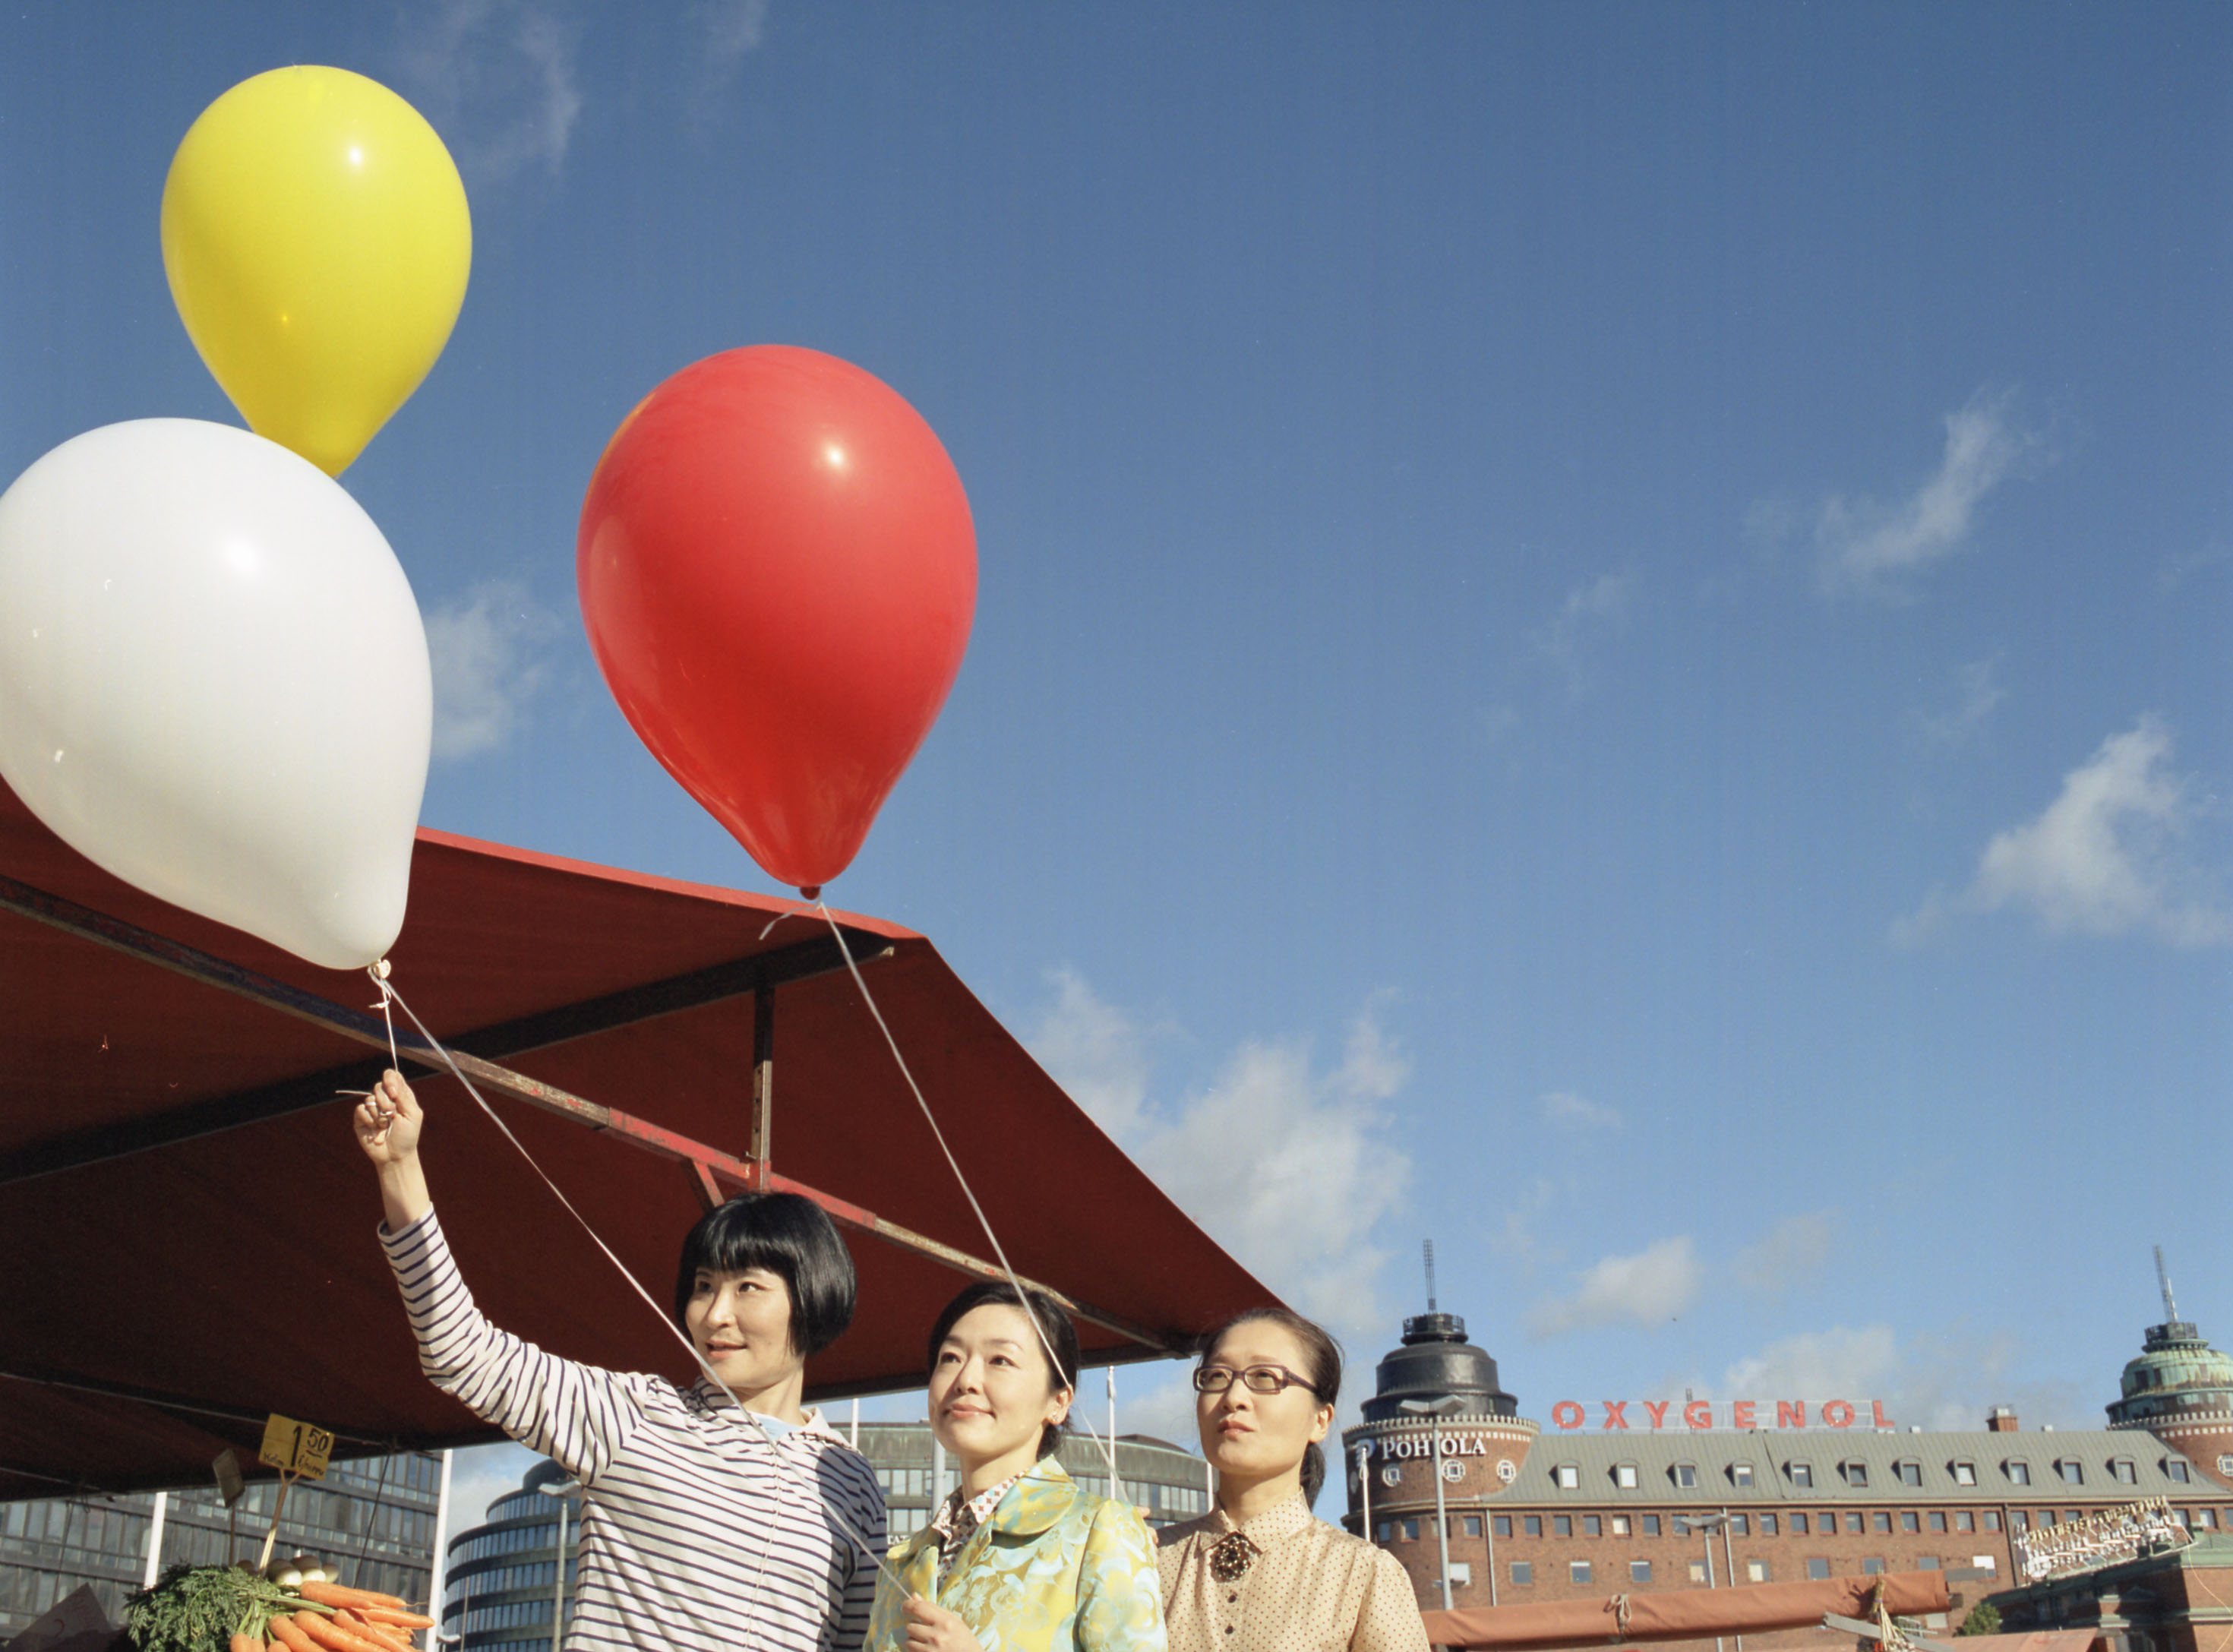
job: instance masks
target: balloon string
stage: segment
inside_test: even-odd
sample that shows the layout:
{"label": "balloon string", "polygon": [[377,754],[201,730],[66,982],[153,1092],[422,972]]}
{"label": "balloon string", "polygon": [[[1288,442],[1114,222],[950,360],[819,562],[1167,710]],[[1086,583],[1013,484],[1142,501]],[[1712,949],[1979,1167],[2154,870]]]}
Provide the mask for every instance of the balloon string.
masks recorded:
{"label": "balloon string", "polygon": [[765,940],[777,926],[789,917],[820,909],[826,914],[828,909],[818,900],[811,902],[803,900],[791,903],[771,919],[759,933],[759,939]]}
{"label": "balloon string", "polygon": [[[1006,1278],[1020,1302],[1029,1302],[1021,1282],[1011,1266],[1002,1246],[928,1103],[847,945],[844,935],[825,902],[817,899],[813,905],[828,922],[849,970],[954,1177],[986,1239]],[[1032,1323],[1048,1360],[1049,1370],[1060,1378],[1062,1365],[1036,1312],[1026,1311],[1025,1317]],[[1087,1438],[1098,1446],[1102,1441],[1090,1421],[1084,1419],[1073,1386],[1071,1414],[1080,1421]],[[1113,1427],[1109,1453],[1111,1460],[1111,1491],[1115,1489]]]}
{"label": "balloon string", "polygon": [[[399,1006],[428,1045],[615,1269],[690,1356],[706,1378],[726,1396],[768,1446],[775,1460],[779,1499],[791,1482],[784,1456],[772,1434],[728,1385],[550,1177],[463,1071],[447,1049],[431,1033],[400,994],[374,966],[368,970],[381,990],[383,1002]],[[836,1525],[903,1593],[907,1585],[836,1505],[824,1501],[821,1508]],[[750,1599],[755,1603],[768,1556],[765,1545]],[[766,1543],[771,1546],[774,1532],[771,1525]]]}

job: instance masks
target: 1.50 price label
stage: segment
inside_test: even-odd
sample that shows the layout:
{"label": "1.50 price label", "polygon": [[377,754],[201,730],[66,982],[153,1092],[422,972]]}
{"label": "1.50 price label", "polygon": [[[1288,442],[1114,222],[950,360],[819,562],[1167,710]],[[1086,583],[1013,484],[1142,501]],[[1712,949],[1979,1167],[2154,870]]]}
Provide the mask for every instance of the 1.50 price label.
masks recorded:
{"label": "1.50 price label", "polygon": [[335,1440],[330,1433],[307,1423],[273,1414],[270,1415],[259,1451],[259,1461],[293,1476],[317,1480],[324,1476]]}

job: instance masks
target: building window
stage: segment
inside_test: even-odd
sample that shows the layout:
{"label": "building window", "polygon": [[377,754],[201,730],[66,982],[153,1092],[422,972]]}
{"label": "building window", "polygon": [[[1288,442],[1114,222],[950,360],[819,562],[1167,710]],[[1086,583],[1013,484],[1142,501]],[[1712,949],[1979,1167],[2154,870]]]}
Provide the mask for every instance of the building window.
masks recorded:
{"label": "building window", "polygon": [[1391,1538],[1391,1522],[1383,1521],[1377,1524],[1376,1535],[1377,1541],[1383,1545],[1389,1543]]}
{"label": "building window", "polygon": [[1749,1534],[1749,1517],[1741,1513],[1730,1515],[1728,1522],[1728,1529],[1731,1534],[1736,1536],[1744,1536]]}
{"label": "building window", "polygon": [[1597,1537],[1602,1535],[1602,1523],[1599,1516],[1594,1515],[1585,1515],[1582,1520],[1584,1536]]}
{"label": "building window", "polygon": [[1695,1584],[1704,1584],[1707,1581],[1707,1564],[1702,1560],[1692,1560],[1688,1563],[1689,1580]]}
{"label": "building window", "polygon": [[1631,1523],[1629,1516],[1623,1514],[1616,1514],[1611,1518],[1612,1535],[1626,1537],[1631,1534]]}
{"label": "building window", "polygon": [[1793,1512],[1790,1517],[1793,1535],[1807,1535],[1809,1523],[1807,1515],[1804,1512]]}
{"label": "building window", "polygon": [[1741,1487],[1751,1487],[1754,1483],[1754,1469],[1750,1462],[1739,1462],[1730,1465],[1729,1474],[1733,1485]]}
{"label": "building window", "polygon": [[1811,1464],[1794,1461],[1786,1464],[1786,1472],[1794,1486],[1810,1488],[1813,1484]]}
{"label": "building window", "polygon": [[1482,1536],[1483,1532],[1481,1517],[1478,1515],[1468,1515],[1463,1517],[1463,1532],[1466,1537],[1475,1538]]}
{"label": "building window", "polygon": [[1922,1482],[1921,1464],[1913,1460],[1902,1460],[1894,1464],[1894,1476],[1899,1484],[1913,1487],[1919,1487]]}
{"label": "building window", "polygon": [[1532,1538],[1540,1538],[1543,1532],[1543,1525],[1541,1517],[1538,1515],[1527,1515],[1522,1517],[1523,1534]]}
{"label": "building window", "polygon": [[1554,1475],[1557,1485],[1562,1489],[1575,1489],[1579,1488],[1579,1466],[1572,1464],[1560,1464],[1555,1467]]}
{"label": "building window", "polygon": [[2001,1529],[2001,1518],[1998,1510],[1988,1510],[1983,1512],[1982,1518],[1982,1529],[1989,1531],[1997,1531]]}
{"label": "building window", "polygon": [[1648,1560],[1631,1560],[1629,1564],[1629,1571],[1631,1583],[1650,1583],[1652,1575],[1651,1563]]}
{"label": "building window", "polygon": [[2031,1483],[2028,1462],[2019,1460],[2011,1460],[2002,1464],[2005,1477],[2013,1484],[2028,1486]]}
{"label": "building window", "polygon": [[1818,1581],[1826,1580],[1832,1577],[1831,1564],[1826,1558],[1809,1558],[1807,1562],[1807,1577],[1810,1580]]}
{"label": "building window", "polygon": [[1586,1584],[1592,1583],[1592,1563],[1586,1560],[1574,1560],[1569,1562],[1570,1583],[1577,1584]]}
{"label": "building window", "polygon": [[1870,1517],[1871,1530],[1879,1533],[1888,1533],[1891,1530],[1891,1517],[1889,1512],[1872,1512]]}
{"label": "building window", "polygon": [[2205,1528],[2212,1528],[2217,1524],[2216,1512],[2211,1509],[2206,1507],[2198,1510],[2199,1524]]}
{"label": "building window", "polygon": [[1851,1487],[1864,1488],[1869,1485],[1866,1464],[1857,1460],[1849,1460],[1840,1465],[1840,1472],[1846,1484]]}
{"label": "building window", "polygon": [[1844,1527],[1846,1532],[1852,1534],[1859,1534],[1863,1530],[1863,1515],[1858,1512],[1848,1512],[1845,1517]]}
{"label": "building window", "polygon": [[2064,1510],[2062,1518],[2065,1522],[2075,1522],[2082,1517],[2082,1511],[2074,1509]]}
{"label": "building window", "polygon": [[[2008,1516],[2008,1528],[2012,1533],[2021,1533],[2028,1530],[2028,1517],[2024,1510],[2013,1510]],[[1996,1529],[1993,1524],[1997,1517],[1997,1511],[1988,1511],[1987,1515],[1987,1530]]]}
{"label": "building window", "polygon": [[1641,1530],[1643,1535],[1656,1537],[1661,1535],[1661,1517],[1656,1514],[1645,1514],[1641,1517]]}
{"label": "building window", "polygon": [[1953,1462],[1950,1467],[1955,1483],[1960,1486],[1974,1486],[1977,1484],[1975,1462],[1963,1460]]}
{"label": "building window", "polygon": [[2220,1473],[2233,1475],[2233,1454],[2221,1454],[2217,1460],[2217,1467]]}
{"label": "building window", "polygon": [[1620,1489],[1634,1489],[1638,1486],[1637,1468],[1635,1463],[1623,1463],[1616,1465],[1614,1471],[1615,1484]]}
{"label": "building window", "polygon": [[1763,1513],[1759,1517],[1761,1535],[1774,1537],[1778,1532],[1778,1516],[1774,1513]]}
{"label": "building window", "polygon": [[2182,1484],[2189,1482],[2188,1464],[2182,1459],[2165,1459],[2163,1464],[2164,1471],[2169,1480]]}
{"label": "building window", "polygon": [[1937,1571],[1942,1569],[1942,1564],[1939,1558],[1931,1556],[1918,1557],[1916,1568],[1919,1571]]}
{"label": "building window", "polygon": [[1498,1515],[1494,1517],[1492,1528],[1494,1535],[1499,1538],[1510,1538],[1513,1534],[1512,1517],[1508,1515]]}
{"label": "building window", "polygon": [[1901,1517],[1901,1528],[1904,1532],[1913,1532],[1919,1531],[1920,1524],[1917,1512],[1914,1511],[1903,1511]]}
{"label": "building window", "polygon": [[1553,1535],[1559,1538],[1570,1538],[1572,1534],[1572,1517],[1565,1515],[1553,1516]]}
{"label": "building window", "polygon": [[1694,1489],[1699,1485],[1696,1464],[1684,1462],[1673,1465],[1672,1473],[1674,1484],[1679,1488]]}
{"label": "building window", "polygon": [[[1956,1511],[1954,1517],[1954,1529],[1958,1532],[1973,1532],[1976,1528],[1974,1514],[1969,1510]],[[1933,1530],[1943,1529],[1934,1524]]]}
{"label": "building window", "polygon": [[1770,1580],[1770,1570],[1768,1563],[1753,1558],[1745,1562],[1748,1581],[1755,1584],[1765,1583]]}
{"label": "building window", "polygon": [[1944,1512],[1933,1510],[1929,1513],[1929,1529],[1935,1532],[1943,1532],[1948,1530],[1946,1515]]}
{"label": "building window", "polygon": [[2082,1465],[2075,1460],[2057,1460],[2055,1467],[2062,1481],[2067,1484],[2083,1484]]}
{"label": "building window", "polygon": [[2125,1484],[2136,1484],[2136,1471],[2134,1463],[2130,1460],[2113,1460],[2109,1466],[2112,1477],[2114,1481]]}
{"label": "building window", "polygon": [[1862,1571],[1865,1576],[1881,1575],[1886,1571],[1885,1561],[1881,1558],[1865,1558],[1862,1562]]}
{"label": "building window", "polygon": [[1407,1519],[1402,1521],[1402,1530],[1403,1541],[1417,1541],[1419,1534],[1419,1521],[1416,1519]]}
{"label": "building window", "polygon": [[1532,1584],[1532,1562],[1512,1562],[1509,1568],[1510,1581],[1513,1584],[1524,1586]]}

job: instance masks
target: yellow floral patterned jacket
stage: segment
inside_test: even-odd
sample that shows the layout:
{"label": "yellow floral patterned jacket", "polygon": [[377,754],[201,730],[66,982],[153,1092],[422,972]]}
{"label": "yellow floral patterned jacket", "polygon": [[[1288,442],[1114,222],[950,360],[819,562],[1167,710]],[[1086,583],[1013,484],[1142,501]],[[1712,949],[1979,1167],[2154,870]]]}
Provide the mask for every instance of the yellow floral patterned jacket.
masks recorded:
{"label": "yellow floral patterned jacket", "polygon": [[936,1584],[940,1534],[929,1526],[892,1548],[888,1560],[906,1587],[895,1589],[889,1577],[879,1576],[866,1652],[899,1652],[905,1643],[904,1599],[914,1593],[928,1596],[965,1620],[985,1652],[1162,1652],[1166,1645],[1155,1543],[1143,1520],[1130,1506],[1081,1492],[1051,1456],[1037,1462],[1004,1496],[993,1514],[965,1541],[942,1587]]}

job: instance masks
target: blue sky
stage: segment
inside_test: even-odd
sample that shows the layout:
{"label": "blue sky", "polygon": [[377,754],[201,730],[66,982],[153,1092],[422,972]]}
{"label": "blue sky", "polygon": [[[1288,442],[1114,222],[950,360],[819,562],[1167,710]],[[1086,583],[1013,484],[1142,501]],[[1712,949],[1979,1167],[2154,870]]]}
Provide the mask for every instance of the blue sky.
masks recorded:
{"label": "blue sky", "polygon": [[[971,494],[982,576],[974,640],[947,712],[832,900],[915,926],[1214,1233],[1350,1340],[1358,1389],[1417,1298],[1418,1241],[1532,1418],[1561,1397],[1881,1395],[1899,1421],[1971,1424],[1994,1402],[2067,1427],[2093,1423],[2156,1306],[2148,1245],[2165,1245],[2187,1316],[2233,1339],[2224,1222],[2233,734],[2224,712],[2233,569],[2233,14],[2202,5],[804,6],[787,0],[653,8],[454,0],[404,6],[31,7],[0,23],[0,473],[93,426],[149,414],[234,418],[176,322],[155,237],[163,171],[194,114],[238,79],[293,61],[355,68],[411,97],[459,159],[475,217],[473,283],[446,357],[346,478],[408,570],[438,657],[438,742],[428,824],[657,873],[763,888],[758,868],[641,750],[598,680],[573,602],[573,524],[591,465],[627,408],[688,361],[745,342],[811,344],[882,376],[940,432]],[[1173,1428],[1170,1392],[1128,1375],[1137,1425]]]}

